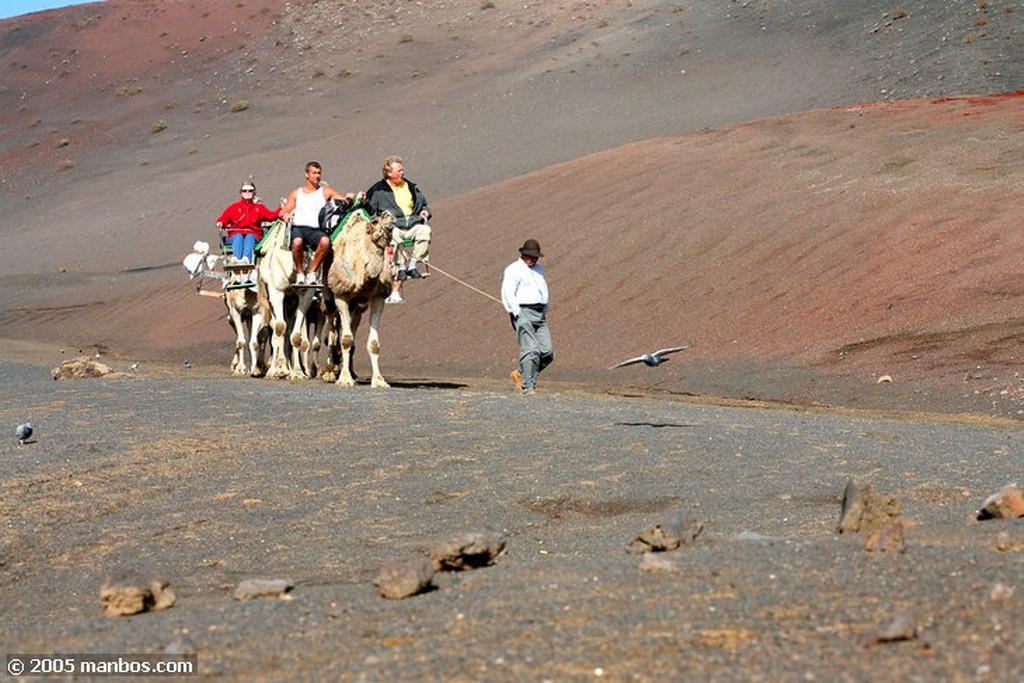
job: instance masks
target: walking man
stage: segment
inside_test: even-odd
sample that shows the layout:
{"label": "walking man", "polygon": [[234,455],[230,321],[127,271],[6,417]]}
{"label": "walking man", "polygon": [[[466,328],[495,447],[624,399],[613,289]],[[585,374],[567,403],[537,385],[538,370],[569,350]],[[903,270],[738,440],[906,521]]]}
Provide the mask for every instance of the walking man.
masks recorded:
{"label": "walking man", "polygon": [[535,395],[538,375],[554,360],[554,352],[546,315],[549,305],[549,292],[543,267],[537,261],[543,256],[538,241],[528,238],[519,250],[520,258],[505,268],[501,291],[502,304],[509,315],[520,348],[519,367],[511,372],[510,376],[520,392],[526,395]]}

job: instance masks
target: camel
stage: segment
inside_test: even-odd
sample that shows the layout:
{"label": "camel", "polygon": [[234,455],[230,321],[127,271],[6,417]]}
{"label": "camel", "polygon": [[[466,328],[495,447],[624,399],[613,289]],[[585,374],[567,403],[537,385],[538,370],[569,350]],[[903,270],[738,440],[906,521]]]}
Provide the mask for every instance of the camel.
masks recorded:
{"label": "camel", "polygon": [[[257,292],[251,288],[224,291],[224,299],[228,310],[229,322],[236,332],[235,351],[231,364],[232,374],[237,376],[246,375],[258,377],[265,373],[264,345],[261,341],[261,334],[265,328],[264,317],[258,302]],[[248,347],[250,364],[246,362],[246,351]]]}
{"label": "camel", "polygon": [[[269,320],[272,332],[271,342],[272,354],[267,377],[301,379],[312,377],[315,372],[310,361],[312,349],[306,323],[306,315],[317,294],[317,288],[294,288],[296,273],[289,243],[289,225],[283,221],[276,221],[271,227],[260,251],[261,256],[258,266],[258,288],[260,307],[265,320]],[[291,320],[291,334],[286,338],[285,334]],[[291,355],[289,363],[288,348],[289,341],[291,346]]]}
{"label": "camel", "polygon": [[379,326],[386,297],[391,293],[392,273],[385,253],[391,238],[394,217],[387,213],[371,220],[365,210],[357,209],[348,216],[343,229],[333,242],[333,259],[327,278],[327,285],[341,318],[340,351],[334,357],[340,356],[341,368],[337,375],[336,383],[342,386],[353,386],[355,381],[351,371],[351,360],[354,347],[354,336],[364,309],[369,309],[369,330],[367,344],[372,369],[371,386],[384,388],[389,387],[379,370]]}

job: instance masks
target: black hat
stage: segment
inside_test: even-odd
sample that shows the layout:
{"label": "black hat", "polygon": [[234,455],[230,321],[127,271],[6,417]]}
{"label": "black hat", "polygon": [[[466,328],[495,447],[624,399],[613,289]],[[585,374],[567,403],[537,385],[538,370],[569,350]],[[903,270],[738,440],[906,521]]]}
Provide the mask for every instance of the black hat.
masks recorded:
{"label": "black hat", "polygon": [[534,257],[535,259],[543,256],[539,243],[533,239],[527,239],[519,250],[520,254]]}

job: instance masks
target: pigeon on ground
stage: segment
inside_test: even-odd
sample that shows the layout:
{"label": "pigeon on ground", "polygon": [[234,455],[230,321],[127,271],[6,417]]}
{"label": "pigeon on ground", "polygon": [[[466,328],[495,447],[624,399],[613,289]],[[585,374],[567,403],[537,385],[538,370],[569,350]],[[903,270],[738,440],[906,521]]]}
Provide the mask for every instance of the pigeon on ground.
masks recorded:
{"label": "pigeon on ground", "polygon": [[27,422],[16,426],[15,435],[21,445],[25,445],[31,437],[33,433],[33,426]]}
{"label": "pigeon on ground", "polygon": [[669,354],[688,349],[688,345],[684,346],[672,347],[659,350],[653,353],[644,354],[621,362],[608,369],[613,369],[642,362],[650,367],[655,367],[668,360],[665,356]]}
{"label": "pigeon on ground", "polygon": [[138,362],[133,362],[129,367],[129,371],[133,372],[137,372],[138,371],[140,367],[140,363]]}

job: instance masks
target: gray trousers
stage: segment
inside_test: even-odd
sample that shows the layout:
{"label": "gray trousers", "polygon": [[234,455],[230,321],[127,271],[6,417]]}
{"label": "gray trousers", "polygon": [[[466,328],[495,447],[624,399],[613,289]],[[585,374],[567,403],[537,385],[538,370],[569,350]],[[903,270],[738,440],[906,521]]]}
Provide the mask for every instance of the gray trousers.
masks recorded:
{"label": "gray trousers", "polygon": [[524,390],[535,388],[539,373],[554,361],[554,352],[551,337],[544,313],[528,308],[522,308],[515,322],[515,331],[520,350],[519,367],[522,374],[522,386]]}

